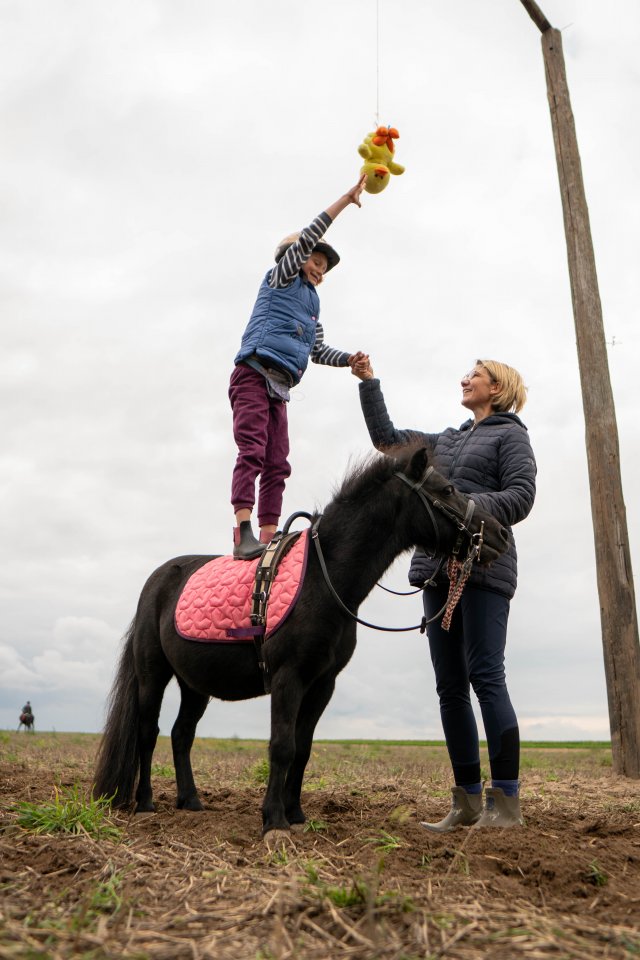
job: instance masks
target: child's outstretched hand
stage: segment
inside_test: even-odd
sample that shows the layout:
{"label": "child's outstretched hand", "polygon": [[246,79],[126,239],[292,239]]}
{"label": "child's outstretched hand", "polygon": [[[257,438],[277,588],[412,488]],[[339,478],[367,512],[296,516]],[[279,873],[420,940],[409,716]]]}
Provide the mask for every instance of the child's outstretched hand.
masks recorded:
{"label": "child's outstretched hand", "polygon": [[352,203],[361,208],[360,197],[364,189],[366,181],[366,174],[359,179],[358,183],[327,208],[326,212],[333,221],[339,213]]}
{"label": "child's outstretched hand", "polygon": [[346,195],[352,203],[356,204],[360,208],[361,204],[360,198],[365,186],[367,179],[366,173],[360,179],[357,184],[348,191]]}

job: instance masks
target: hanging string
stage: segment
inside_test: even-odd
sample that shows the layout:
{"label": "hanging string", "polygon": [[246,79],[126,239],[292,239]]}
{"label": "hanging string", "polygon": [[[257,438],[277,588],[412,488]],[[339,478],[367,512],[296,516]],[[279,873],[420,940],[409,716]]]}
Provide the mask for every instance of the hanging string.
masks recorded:
{"label": "hanging string", "polygon": [[380,0],[376,0],[376,119],[376,129],[380,125],[379,118],[380,77]]}

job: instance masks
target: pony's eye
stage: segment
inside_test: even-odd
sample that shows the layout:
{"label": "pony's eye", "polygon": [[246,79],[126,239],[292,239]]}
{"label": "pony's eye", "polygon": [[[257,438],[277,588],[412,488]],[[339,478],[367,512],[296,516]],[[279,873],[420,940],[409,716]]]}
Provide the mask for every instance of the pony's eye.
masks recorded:
{"label": "pony's eye", "polygon": [[453,494],[454,490],[454,486],[450,484],[445,487],[442,492],[444,496],[450,496]]}

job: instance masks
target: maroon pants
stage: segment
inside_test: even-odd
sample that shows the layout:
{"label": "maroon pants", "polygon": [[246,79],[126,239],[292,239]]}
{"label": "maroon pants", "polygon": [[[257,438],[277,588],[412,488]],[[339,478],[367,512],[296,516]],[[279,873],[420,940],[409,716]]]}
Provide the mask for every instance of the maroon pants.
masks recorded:
{"label": "maroon pants", "polygon": [[233,415],[233,426],[234,438],[239,450],[232,478],[231,501],[235,513],[241,509],[253,509],[255,501],[255,480],[260,476],[258,507],[258,522],[260,526],[277,524],[281,513],[284,488],[291,471],[288,461],[289,447],[287,409],[286,403],[269,395],[264,377],[251,367],[241,363],[235,367],[230,380],[229,394]]}

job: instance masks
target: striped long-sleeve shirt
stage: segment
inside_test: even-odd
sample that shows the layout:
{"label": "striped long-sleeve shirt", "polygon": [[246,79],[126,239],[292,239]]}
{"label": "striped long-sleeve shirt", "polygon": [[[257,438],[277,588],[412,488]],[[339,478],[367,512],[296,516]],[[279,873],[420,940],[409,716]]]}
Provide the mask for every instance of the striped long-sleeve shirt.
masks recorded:
{"label": "striped long-sleeve shirt", "polygon": [[[323,212],[313,220],[311,224],[302,230],[297,241],[291,244],[271,272],[268,284],[273,288],[283,288],[288,286],[298,275],[302,266],[309,258],[313,250],[321,239],[332,222],[328,214]],[[324,332],[321,322],[317,321],[315,340],[310,353],[310,359],[314,363],[336,367],[347,367],[350,354],[325,344],[324,339]]]}

